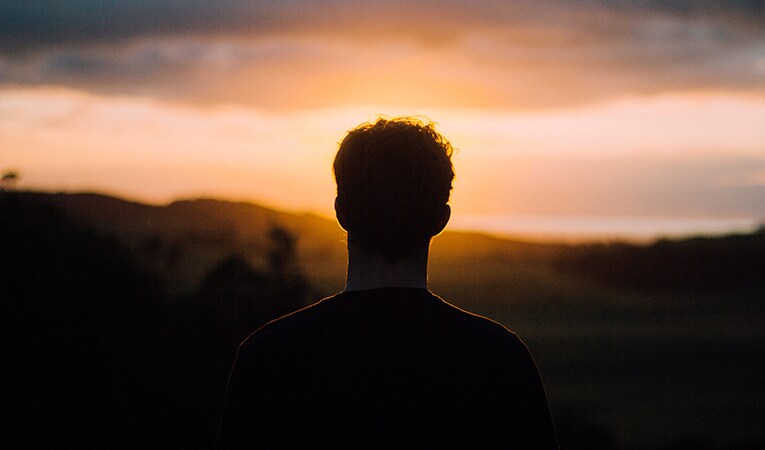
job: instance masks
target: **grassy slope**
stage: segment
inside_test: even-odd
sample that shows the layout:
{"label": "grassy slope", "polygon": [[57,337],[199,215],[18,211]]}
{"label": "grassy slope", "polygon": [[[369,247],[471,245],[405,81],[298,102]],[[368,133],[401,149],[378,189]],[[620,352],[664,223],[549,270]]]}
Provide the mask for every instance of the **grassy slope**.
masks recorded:
{"label": "grassy slope", "polygon": [[[431,288],[454,304],[491,317],[520,332],[533,351],[546,382],[552,408],[562,426],[562,439],[575,439],[574,428],[603,434],[622,446],[651,447],[683,435],[700,436],[727,443],[753,436],[765,439],[755,426],[764,418],[757,399],[765,395],[757,375],[765,368],[760,349],[765,341],[763,305],[765,274],[760,257],[765,253],[765,237],[760,233],[751,236],[662,242],[644,246],[569,246],[498,239],[478,233],[445,233],[434,240],[431,262]],[[180,258],[171,273],[185,290],[192,290],[212,266],[231,253],[243,254],[256,265],[263,264],[268,228],[278,224],[298,236],[298,259],[314,290],[313,299],[338,291],[342,285],[345,261],[344,234],[333,221],[311,215],[286,213],[254,205],[205,199],[176,202],[166,206],[149,206],[94,194],[24,194],[48,199],[96,229],[115,234],[157,270],[169,270],[161,256],[174,249]],[[698,282],[699,276],[707,278],[725,272],[716,268],[736,263],[752,274],[730,285]],[[663,280],[661,261],[675,261],[670,267],[683,269],[674,278],[688,281],[663,287],[648,280]],[[149,253],[153,241],[160,241],[160,252]],[[618,284],[627,273],[630,289]],[[703,274],[693,274],[694,267],[702,267]]]}

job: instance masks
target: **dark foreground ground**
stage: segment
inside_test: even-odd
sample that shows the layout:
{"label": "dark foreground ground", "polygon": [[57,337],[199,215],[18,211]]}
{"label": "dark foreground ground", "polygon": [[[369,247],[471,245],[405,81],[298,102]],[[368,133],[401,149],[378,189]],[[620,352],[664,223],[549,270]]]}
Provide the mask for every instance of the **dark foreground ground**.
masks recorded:
{"label": "dark foreground ground", "polygon": [[[3,193],[0,197],[0,333],[0,374],[0,448],[211,448],[228,372],[238,342],[262,323],[338,290],[344,263],[342,236],[335,224],[313,216],[290,215],[251,205],[202,200],[155,207],[94,195]],[[709,449],[765,448],[765,356],[765,231],[745,235],[660,242],[642,246],[615,243],[574,247],[500,240],[473,234],[445,234],[434,242],[431,289],[458,306],[489,316],[518,332],[532,350],[544,379],[562,448]]]}

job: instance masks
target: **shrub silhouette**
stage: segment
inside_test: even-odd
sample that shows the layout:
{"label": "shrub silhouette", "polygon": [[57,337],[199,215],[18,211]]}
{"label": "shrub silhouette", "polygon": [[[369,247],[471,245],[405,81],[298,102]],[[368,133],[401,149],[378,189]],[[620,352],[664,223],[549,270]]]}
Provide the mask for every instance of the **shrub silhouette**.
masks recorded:
{"label": "shrub silhouette", "polygon": [[675,241],[663,239],[649,245],[638,245],[622,243],[590,245],[566,248],[554,264],[559,270],[582,275],[596,281],[620,288],[644,291],[695,291],[736,287],[761,287],[765,281],[761,271],[765,264],[765,228],[749,234],[740,234],[721,237],[701,237]]}
{"label": "shrub silhouette", "polygon": [[148,272],[152,265],[135,259],[138,254],[124,249],[115,237],[91,230],[38,197],[4,193],[0,200],[0,248],[4,249],[0,265],[0,284],[3,300],[0,305],[1,334],[4,382],[0,388],[4,424],[0,437],[0,448],[211,448],[230,366],[238,343],[258,326],[301,305],[307,285],[296,268],[294,245],[296,238],[284,230],[279,232],[270,268],[260,271],[236,255],[224,259],[208,276],[200,293],[190,298],[171,298],[160,277]]}

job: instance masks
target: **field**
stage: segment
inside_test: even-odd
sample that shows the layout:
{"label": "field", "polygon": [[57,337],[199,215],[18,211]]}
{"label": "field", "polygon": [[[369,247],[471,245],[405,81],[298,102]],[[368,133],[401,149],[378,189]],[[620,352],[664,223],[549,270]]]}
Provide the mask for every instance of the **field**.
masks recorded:
{"label": "field", "polygon": [[[218,410],[236,343],[262,322],[342,289],[345,262],[343,234],[335,223],[316,216],[284,213],[254,205],[206,200],[184,201],[159,208],[93,194],[6,193],[0,200],[4,291],[15,293],[4,300],[7,340],[5,359],[14,389],[8,388],[5,418],[12,426],[2,433],[2,447],[12,447],[31,437],[34,448],[57,442],[59,447],[208,448],[214,438]],[[765,395],[763,350],[765,342],[765,229],[750,234],[656,242],[642,245],[621,243],[569,245],[525,242],[470,233],[445,233],[433,242],[430,289],[455,305],[492,318],[517,332],[532,350],[544,380],[562,448],[765,448]],[[41,417],[52,424],[43,434],[32,431]],[[126,424],[139,432],[124,432]]]}
{"label": "field", "polygon": [[[765,432],[762,428],[765,385],[763,381],[765,337],[762,281],[765,275],[761,252],[765,236],[759,235],[759,250],[733,252],[747,264],[754,264],[749,284],[736,282],[705,288],[709,281],[693,280],[672,289],[653,289],[651,281],[657,274],[644,273],[646,284],[629,290],[579,274],[561,273],[552,262],[560,248],[548,247],[521,249],[516,253],[506,249],[504,255],[463,262],[435,253],[432,289],[466,308],[491,317],[519,333],[534,354],[543,377],[562,447],[581,448],[730,448],[764,442]],[[713,240],[697,240],[698,247],[710,246],[708,258],[727,265],[723,249],[711,250]],[[636,255],[624,255],[623,264],[627,264]],[[676,245],[673,252],[684,253],[683,245]],[[447,274],[462,274],[453,279]]]}

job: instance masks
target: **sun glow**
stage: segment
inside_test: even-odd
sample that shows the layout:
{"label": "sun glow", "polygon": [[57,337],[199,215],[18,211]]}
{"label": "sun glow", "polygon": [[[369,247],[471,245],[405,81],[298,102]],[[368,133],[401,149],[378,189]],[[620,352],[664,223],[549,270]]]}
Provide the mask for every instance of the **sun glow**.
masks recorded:
{"label": "sun glow", "polygon": [[22,187],[77,190],[97,189],[155,202],[200,195],[252,200],[295,210],[309,210],[331,216],[334,188],[330,167],[338,143],[348,130],[383,113],[389,116],[414,115],[432,119],[457,149],[454,159],[457,175],[452,203],[456,214],[502,214],[542,212],[593,213],[590,202],[623,203],[618,194],[642,202],[634,193],[642,189],[650,197],[656,185],[674,183],[674,163],[683,174],[684,189],[704,184],[761,185],[763,168],[759,162],[715,170],[703,166],[707,160],[738,158],[760,162],[765,158],[765,127],[765,97],[713,92],[625,98],[585,107],[529,111],[510,111],[483,109],[388,107],[361,105],[274,113],[243,106],[191,107],[138,97],[105,97],[67,89],[42,88],[7,90],[0,99],[0,143],[4,163],[22,170]]}

